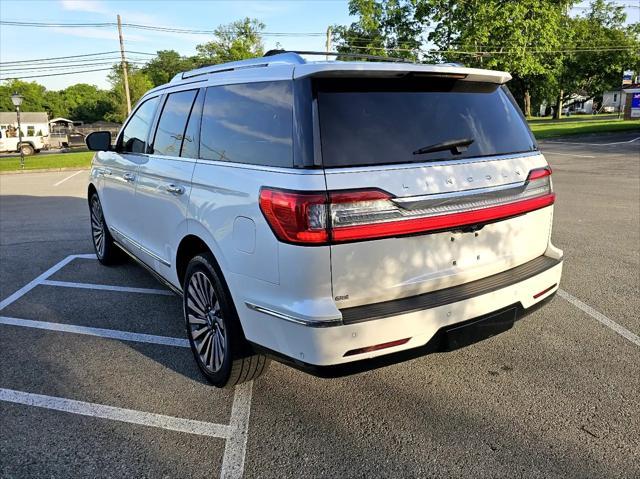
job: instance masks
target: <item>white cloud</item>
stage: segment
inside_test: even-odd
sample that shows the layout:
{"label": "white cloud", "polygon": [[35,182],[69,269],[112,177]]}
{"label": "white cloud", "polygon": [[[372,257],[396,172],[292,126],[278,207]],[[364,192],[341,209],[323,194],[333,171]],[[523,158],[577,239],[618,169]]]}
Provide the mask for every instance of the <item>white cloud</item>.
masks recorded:
{"label": "white cloud", "polygon": [[63,9],[73,11],[77,11],[95,13],[99,13],[104,14],[109,13],[109,11],[104,3],[98,0],[61,0],[60,2]]}

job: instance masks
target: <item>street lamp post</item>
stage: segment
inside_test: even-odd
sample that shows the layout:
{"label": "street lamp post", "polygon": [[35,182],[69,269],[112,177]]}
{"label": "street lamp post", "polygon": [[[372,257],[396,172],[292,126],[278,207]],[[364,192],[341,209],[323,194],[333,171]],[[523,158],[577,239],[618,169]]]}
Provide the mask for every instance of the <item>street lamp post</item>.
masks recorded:
{"label": "street lamp post", "polygon": [[10,96],[13,104],[16,108],[17,115],[18,131],[18,137],[19,139],[18,144],[18,148],[20,152],[20,168],[24,170],[24,154],[22,148],[22,135],[20,115],[20,106],[23,100],[23,96],[16,92]]}

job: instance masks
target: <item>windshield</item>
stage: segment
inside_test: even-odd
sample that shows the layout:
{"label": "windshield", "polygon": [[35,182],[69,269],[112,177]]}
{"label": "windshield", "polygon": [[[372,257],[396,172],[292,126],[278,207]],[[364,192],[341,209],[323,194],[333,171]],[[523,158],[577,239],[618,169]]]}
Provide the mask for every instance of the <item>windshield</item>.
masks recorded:
{"label": "windshield", "polygon": [[[427,79],[384,80],[362,79],[320,80],[316,83],[323,163],[325,167],[356,166],[447,160],[531,151],[536,149],[535,141],[520,111],[506,88],[498,85],[467,82],[449,78]],[[430,145],[438,145],[461,139],[473,140],[466,148],[443,148],[417,155],[412,153]]]}

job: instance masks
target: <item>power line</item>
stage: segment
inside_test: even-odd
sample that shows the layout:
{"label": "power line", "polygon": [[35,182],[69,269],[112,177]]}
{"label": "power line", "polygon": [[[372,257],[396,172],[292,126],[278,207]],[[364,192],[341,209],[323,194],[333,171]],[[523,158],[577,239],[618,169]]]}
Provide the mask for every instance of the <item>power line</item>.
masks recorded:
{"label": "power line", "polygon": [[56,76],[65,75],[78,74],[85,73],[111,70],[111,68],[103,68],[99,69],[96,69],[80,71],[76,71],[59,73],[54,73],[39,75],[23,76],[11,77],[7,77],[0,79],[0,81],[9,80],[21,79],[32,78],[36,78]]}
{"label": "power line", "polygon": [[[48,71],[70,69],[75,69],[79,68],[96,66],[115,65],[120,62],[112,61],[108,61],[106,62],[88,63],[77,65],[44,66],[27,67],[15,68],[6,68],[0,67],[0,74],[10,72],[26,72],[34,70],[39,72]],[[128,63],[136,65],[146,65],[146,62],[142,61],[128,61]]]}
{"label": "power line", "polygon": [[120,51],[108,51],[106,52],[94,53],[78,55],[67,56],[55,57],[36,59],[24,60],[18,61],[2,62],[2,64],[30,63],[39,61],[52,60],[64,59],[86,57],[118,53]]}
{"label": "power line", "polygon": [[[112,22],[90,23],[58,23],[36,22],[12,21],[0,21],[0,25],[43,28],[62,28],[66,27],[87,28],[91,27],[93,28],[116,27],[118,23]],[[167,27],[123,22],[121,26],[133,29],[173,33],[194,34],[214,34],[217,32],[227,33],[231,32],[230,30],[216,29],[193,29],[177,27]],[[326,32],[270,32],[257,32],[262,36],[273,36],[277,37],[284,36],[325,36]]]}
{"label": "power line", "polygon": [[[57,63],[52,60],[60,60],[80,58],[85,58],[85,60],[77,60],[80,61],[101,60],[103,58],[86,58],[89,57],[93,57],[111,54],[115,54],[119,53],[119,49],[118,51],[112,51],[97,53],[78,55],[45,58],[25,60],[18,61],[0,62],[0,65],[10,66],[27,63],[30,64],[38,62],[42,64],[49,63]],[[156,56],[158,53],[153,53],[133,51],[127,51],[125,52],[136,55],[141,55]],[[75,60],[69,60],[70,62]]]}

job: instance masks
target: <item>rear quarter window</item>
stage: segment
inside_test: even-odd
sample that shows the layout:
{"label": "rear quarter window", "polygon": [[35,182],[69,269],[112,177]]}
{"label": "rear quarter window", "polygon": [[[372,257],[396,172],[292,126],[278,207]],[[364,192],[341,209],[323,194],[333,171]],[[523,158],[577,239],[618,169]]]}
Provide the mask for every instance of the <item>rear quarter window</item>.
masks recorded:
{"label": "rear quarter window", "polygon": [[[506,88],[497,85],[467,82],[451,79],[396,80],[357,80],[346,79],[339,82],[325,80],[316,83],[323,165],[328,167],[376,165],[458,159],[515,153],[536,150],[535,141],[520,111]],[[418,155],[412,153],[423,147],[461,138],[471,138],[474,142],[460,155],[448,150]]]}
{"label": "rear quarter window", "polygon": [[200,141],[200,158],[209,160],[224,161],[248,164],[283,167],[293,167],[292,134],[293,130],[292,117],[292,81],[273,81],[208,87],[203,108]]}

